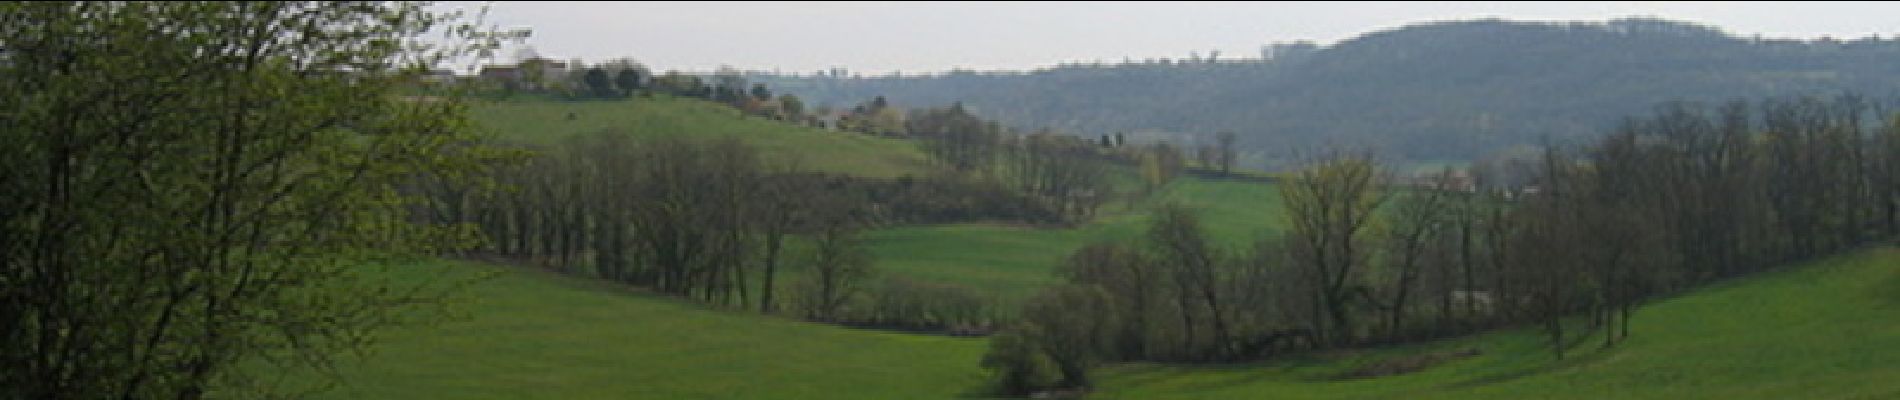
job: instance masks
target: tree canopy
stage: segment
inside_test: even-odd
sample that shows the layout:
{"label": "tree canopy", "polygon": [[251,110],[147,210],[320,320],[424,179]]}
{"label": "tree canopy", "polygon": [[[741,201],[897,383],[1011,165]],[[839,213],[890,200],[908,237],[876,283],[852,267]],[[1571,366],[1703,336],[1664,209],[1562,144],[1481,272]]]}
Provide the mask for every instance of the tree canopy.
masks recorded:
{"label": "tree canopy", "polygon": [[[499,154],[474,145],[460,95],[422,92],[413,82],[438,63],[479,50],[476,28],[413,3],[351,2],[0,2],[0,144],[0,280],[0,392],[0,398],[197,398],[224,391],[251,398],[273,390],[259,374],[296,368],[235,368],[260,362],[287,367],[327,367],[334,356],[371,342],[378,328],[434,313],[416,313],[448,293],[436,283],[405,285],[380,280],[366,268],[399,268],[408,257],[451,251],[469,243],[466,229],[413,223],[407,216],[414,199],[407,188],[422,178],[465,182]],[[420,47],[416,35],[446,27],[462,42],[432,50]]]}

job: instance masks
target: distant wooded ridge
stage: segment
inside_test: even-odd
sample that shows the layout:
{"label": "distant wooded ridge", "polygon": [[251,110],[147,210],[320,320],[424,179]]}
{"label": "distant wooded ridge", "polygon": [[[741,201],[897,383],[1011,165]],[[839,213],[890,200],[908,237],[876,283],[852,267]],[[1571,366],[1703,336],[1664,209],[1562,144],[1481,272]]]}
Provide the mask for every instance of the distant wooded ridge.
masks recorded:
{"label": "distant wooded ridge", "polygon": [[1371,33],[1322,48],[1303,42],[1264,46],[1258,58],[1236,59],[1203,58],[1074,64],[1029,72],[954,72],[925,76],[852,77],[841,70],[803,76],[750,73],[746,78],[801,97],[811,104],[842,109],[882,96],[903,107],[938,107],[960,101],[974,113],[1023,130],[1046,128],[1091,137],[1122,132],[1137,140],[1165,140],[1188,146],[1210,144],[1221,130],[1239,134],[1243,166],[1279,169],[1299,151],[1330,145],[1369,146],[1399,162],[1466,161],[1543,144],[1583,144],[1605,133],[1625,116],[1646,113],[1657,104],[1672,101],[1716,103],[1734,99],[1812,95],[1826,97],[1850,91],[1886,99],[1900,89],[1900,40],[1878,38],[1793,40],[1735,36],[1712,27],[1659,19],[1634,18],[1599,22],[1529,22],[1486,20],[1427,23]]}

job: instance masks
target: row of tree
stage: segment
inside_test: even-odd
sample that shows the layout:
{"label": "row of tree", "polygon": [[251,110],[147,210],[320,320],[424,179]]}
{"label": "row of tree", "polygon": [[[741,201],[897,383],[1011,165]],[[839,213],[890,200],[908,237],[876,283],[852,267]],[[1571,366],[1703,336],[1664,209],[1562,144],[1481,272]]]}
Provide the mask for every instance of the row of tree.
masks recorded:
{"label": "row of tree", "polygon": [[622,59],[578,70],[578,79],[586,91],[582,93],[576,93],[576,97],[611,98],[628,98],[640,93],[644,89],[650,73],[642,66],[630,60]]}
{"label": "row of tree", "polygon": [[[534,58],[518,67],[523,76],[502,81],[498,94],[507,95],[528,87],[566,100],[627,99],[639,95],[666,94],[671,96],[704,99],[733,107],[744,114],[816,126],[820,124],[816,115],[808,114],[803,101],[795,95],[775,93],[763,83],[750,83],[735,71],[723,69],[707,77],[672,71],[656,75],[636,61],[624,57],[587,66],[577,59],[565,63],[570,69],[547,67],[555,61],[538,58]],[[546,76],[550,71],[566,71],[559,76]]]}
{"label": "row of tree", "polygon": [[1532,323],[1542,327],[1557,358],[1596,331],[1608,347],[1628,335],[1633,309],[1646,299],[1790,262],[1820,256],[1900,232],[1900,116],[1886,114],[1861,97],[1830,98],[1777,99],[1751,104],[1739,101],[1713,108],[1681,103],[1666,105],[1652,116],[1631,119],[1601,143],[1578,149],[1551,148],[1533,162],[1487,165],[1404,181],[1382,171],[1369,153],[1325,153],[1279,184],[1288,232],[1239,250],[1214,246],[1191,211],[1174,205],[1159,209],[1148,235],[1134,243],[1098,243],[1075,252],[1062,270],[1067,283],[1048,290],[1025,305],[1020,320],[998,336],[985,360],[1007,392],[1087,386],[1089,365],[1120,360],[1226,361],[1255,359],[1285,352],[1420,340],[1505,324]]}
{"label": "row of tree", "polygon": [[[1160,173],[1156,186],[1179,174],[1183,167],[1179,150],[1165,144],[1125,149],[1046,131],[1017,136],[956,106],[912,112],[904,127],[941,169],[927,176],[873,179],[799,171],[794,164],[771,163],[754,149],[735,140],[697,140],[689,137],[637,140],[613,130],[578,136],[558,146],[532,149],[540,154],[524,165],[501,172],[502,193],[430,182],[415,188],[435,199],[427,210],[428,222],[475,225],[491,241],[481,252],[644,287],[717,305],[756,307],[763,312],[775,312],[786,303],[815,320],[901,329],[983,331],[997,320],[988,302],[966,287],[910,281],[895,277],[871,278],[869,261],[854,231],[889,224],[993,221],[1064,225],[1086,220],[1115,193],[1108,179],[1116,163],[1139,159]],[[797,290],[787,297],[781,283],[789,264]]]}
{"label": "row of tree", "polygon": [[1112,151],[1087,139],[1045,130],[1023,135],[1013,134],[994,121],[987,121],[970,113],[958,103],[946,108],[916,110],[904,121],[908,135],[919,140],[927,155],[944,169],[959,174],[971,175],[999,182],[1039,202],[1040,207],[1054,210],[1068,222],[1086,221],[1110,197],[1112,189],[1107,180],[1112,164],[1117,160]]}
{"label": "row of tree", "polygon": [[988,301],[964,286],[876,276],[859,231],[889,224],[1005,220],[1042,223],[1060,220],[1061,214],[1005,187],[978,180],[949,177],[870,179],[802,171],[795,162],[775,163],[740,141],[673,137],[638,140],[620,132],[606,131],[575,137],[556,147],[532,149],[538,154],[522,166],[502,169],[497,180],[507,190],[495,191],[449,182],[426,182],[413,188],[432,200],[417,213],[429,223],[473,225],[490,241],[475,254],[601,278],[725,307],[754,308],[765,313],[789,312],[813,320],[907,330],[982,332],[995,320]]}
{"label": "row of tree", "polygon": [[525,166],[502,172],[501,183],[514,190],[484,194],[467,187],[437,184],[427,189],[435,200],[429,210],[440,223],[473,223],[490,239],[485,252],[567,270],[582,270],[599,277],[719,305],[748,307],[751,303],[768,313],[780,306],[779,282],[790,241],[801,240],[809,246],[796,262],[814,271],[810,295],[801,297],[797,304],[808,317],[828,320],[851,295],[871,266],[856,234],[870,222],[862,198],[837,189],[844,186],[824,176],[799,171],[794,164],[775,165],[762,160],[756,150],[733,139],[704,141],[670,137],[639,142],[616,131],[574,137],[558,148],[545,149]]}

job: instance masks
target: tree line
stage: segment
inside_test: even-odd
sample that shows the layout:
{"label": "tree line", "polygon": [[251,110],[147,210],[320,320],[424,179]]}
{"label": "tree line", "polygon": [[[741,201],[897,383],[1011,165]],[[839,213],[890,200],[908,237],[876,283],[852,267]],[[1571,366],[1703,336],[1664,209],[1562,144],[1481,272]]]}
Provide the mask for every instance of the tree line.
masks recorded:
{"label": "tree line", "polygon": [[[863,196],[849,196],[838,179],[800,170],[795,163],[765,162],[757,150],[734,139],[700,140],[678,137],[639,140],[611,131],[573,137],[556,148],[532,149],[539,154],[523,166],[502,171],[497,180],[509,190],[483,192],[447,183],[418,186],[432,198],[427,214],[440,223],[466,223],[478,228],[489,240],[481,252],[639,286],[716,305],[757,308],[772,313],[784,303],[781,279],[788,263],[815,270],[813,282],[798,282],[799,287],[813,289],[796,300],[801,313],[816,319],[830,318],[863,280],[870,265],[857,236],[871,221]],[[786,254],[792,240],[807,240],[811,251],[795,256]]]}
{"label": "tree line", "polygon": [[1105,362],[1144,360],[1203,362],[1254,360],[1291,352],[1415,341],[1517,323],[1538,326],[1556,357],[1596,336],[1606,348],[1629,336],[1633,311],[1647,299],[1900,235],[1900,116],[1862,97],[1847,95],[1831,98],[1782,98],[1708,106],[1691,103],[1667,103],[1648,116],[1629,118],[1600,143],[1576,148],[1549,147],[1535,159],[1477,165],[1409,179],[1384,172],[1369,152],[1332,151],[1317,155],[1279,184],[1288,233],[1236,249],[1213,246],[1191,209],[1161,206],[1147,235],[1136,241],[1096,243],[1071,254],[1061,271],[1066,283],[1047,289],[1022,307],[1021,319],[998,334],[984,360],[1003,391],[1018,394],[1053,388],[1087,387],[1089,367]]}
{"label": "tree line", "polygon": [[[542,94],[564,101],[623,100],[660,94],[678,97],[702,99],[728,106],[740,111],[742,116],[755,116],[813,126],[823,126],[817,116],[810,111],[799,97],[790,93],[776,94],[764,82],[749,82],[735,71],[725,68],[706,77],[672,70],[656,75],[644,65],[630,58],[620,58],[585,66],[579,58],[564,65],[572,67],[559,76],[544,76],[548,72],[538,64],[528,64],[521,67],[523,78],[499,78],[500,82],[487,82],[484,93],[488,97],[505,98],[524,91]],[[542,64],[552,62],[538,59]]]}
{"label": "tree line", "polygon": [[410,189],[432,199],[417,215],[432,223],[470,225],[490,240],[475,253],[602,278],[720,306],[756,309],[765,313],[791,312],[812,320],[902,329],[984,331],[998,319],[988,302],[968,287],[876,276],[860,235],[864,229],[900,224],[996,221],[1063,225],[1084,220],[1112,193],[1107,182],[1111,159],[1091,141],[1044,132],[1019,137],[994,130],[995,125],[955,108],[922,111],[907,123],[941,168],[931,175],[878,179],[814,172],[800,168],[794,157],[769,157],[738,140],[670,136],[640,139],[612,130],[576,136],[556,146],[520,146],[537,155],[522,165],[498,172],[499,192],[448,182],[423,182]]}

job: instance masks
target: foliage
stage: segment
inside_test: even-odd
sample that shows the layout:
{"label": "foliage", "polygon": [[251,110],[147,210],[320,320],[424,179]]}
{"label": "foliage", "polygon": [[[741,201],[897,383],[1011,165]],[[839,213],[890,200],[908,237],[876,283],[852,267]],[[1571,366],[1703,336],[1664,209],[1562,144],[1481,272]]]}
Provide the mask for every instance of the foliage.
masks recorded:
{"label": "foliage", "polygon": [[1142,179],[1145,184],[1144,192],[1151,192],[1171,182],[1180,175],[1184,167],[1184,159],[1179,149],[1166,142],[1161,142],[1144,147],[1139,154],[1139,166]]}
{"label": "foliage", "polygon": [[867,294],[867,315],[849,316],[851,323],[877,327],[967,335],[984,334],[990,327],[988,301],[971,288],[952,283],[927,282],[899,276],[885,277]]}
{"label": "foliage", "polygon": [[1006,394],[1024,394],[1035,390],[1085,388],[1090,387],[1089,370],[1104,359],[1112,342],[1110,328],[1118,324],[1117,316],[1109,305],[1109,295],[1097,287],[1085,285],[1064,285],[1049,289],[1026,302],[1019,322],[997,335],[982,363],[984,367],[992,370],[999,388]]}
{"label": "foliage", "polygon": [[1034,333],[1021,328],[1003,331],[989,338],[989,349],[981,360],[981,366],[991,371],[993,379],[1000,393],[1011,395],[1026,395],[1038,390],[1054,386],[1057,378],[1053,364],[1030,337]]}
{"label": "foliage", "polygon": [[816,223],[812,233],[812,252],[808,260],[811,273],[806,274],[809,280],[806,284],[805,311],[807,318],[823,321],[834,320],[863,288],[863,283],[872,273],[873,257],[864,247],[860,233],[863,228],[863,218],[851,216],[861,210],[843,202],[831,202],[822,213],[827,214],[815,219]]}
{"label": "foliage", "polygon": [[[491,46],[477,28],[413,3],[65,2],[0,4],[0,111],[0,141],[9,144],[0,169],[0,304],[0,398],[197,398],[218,391],[247,396],[282,395],[274,382],[241,362],[325,369],[344,351],[361,350],[386,326],[432,315],[449,281],[399,285],[365,272],[375,265],[461,249],[473,237],[461,227],[414,223],[412,183],[424,176],[467,183],[501,154],[474,145],[459,92],[402,96],[429,66]],[[446,48],[422,48],[414,37],[439,27],[459,41]]]}
{"label": "foliage", "polygon": [[926,109],[915,111],[907,119],[907,132],[922,139],[926,152],[936,161],[957,172],[971,172],[990,167],[999,151],[1002,132],[996,127],[965,111],[960,104],[954,104],[950,107],[942,110]]}
{"label": "foliage", "polygon": [[1352,310],[1357,300],[1353,296],[1372,252],[1367,250],[1375,209],[1379,209],[1386,198],[1379,189],[1384,183],[1370,154],[1334,152],[1322,155],[1279,186],[1282,199],[1287,209],[1285,216],[1292,228],[1289,236],[1291,256],[1297,264],[1310,269],[1305,275],[1309,280],[1306,285],[1327,314],[1325,318],[1314,315],[1315,330],[1328,341],[1338,344],[1353,342],[1358,334],[1353,325]]}

